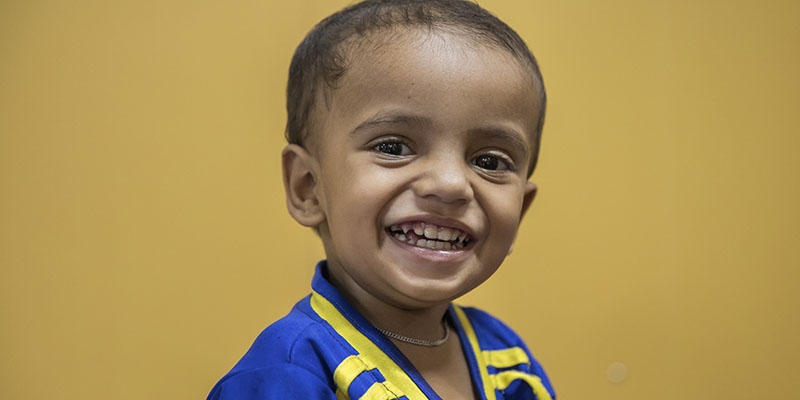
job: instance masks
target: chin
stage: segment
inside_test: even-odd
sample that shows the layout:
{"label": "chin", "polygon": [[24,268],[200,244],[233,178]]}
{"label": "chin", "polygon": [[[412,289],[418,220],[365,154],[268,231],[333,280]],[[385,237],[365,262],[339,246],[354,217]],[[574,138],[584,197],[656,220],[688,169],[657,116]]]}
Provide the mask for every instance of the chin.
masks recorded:
{"label": "chin", "polygon": [[412,278],[401,287],[397,288],[409,305],[414,304],[416,308],[421,308],[444,304],[448,303],[472,290],[480,284],[480,282],[470,282],[451,277],[450,279],[428,279]]}

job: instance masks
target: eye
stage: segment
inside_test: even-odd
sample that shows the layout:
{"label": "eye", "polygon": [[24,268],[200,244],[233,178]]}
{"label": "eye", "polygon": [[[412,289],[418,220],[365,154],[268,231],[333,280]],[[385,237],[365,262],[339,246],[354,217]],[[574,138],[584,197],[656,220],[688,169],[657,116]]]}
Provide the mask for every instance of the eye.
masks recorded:
{"label": "eye", "polygon": [[384,141],[374,146],[374,150],[380,153],[393,156],[401,156],[410,155],[411,151],[409,147],[403,143],[398,141]]}
{"label": "eye", "polygon": [[489,154],[483,154],[478,156],[472,160],[472,164],[484,170],[491,171],[502,171],[513,170],[513,164],[508,160],[503,157],[495,155]]}

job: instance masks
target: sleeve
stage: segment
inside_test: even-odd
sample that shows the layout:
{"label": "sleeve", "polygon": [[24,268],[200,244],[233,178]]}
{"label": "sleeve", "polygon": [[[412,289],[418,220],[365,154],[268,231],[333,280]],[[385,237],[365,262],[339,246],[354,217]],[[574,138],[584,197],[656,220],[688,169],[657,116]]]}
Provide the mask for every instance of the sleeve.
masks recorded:
{"label": "sleeve", "polygon": [[207,400],[257,400],[280,399],[309,399],[336,400],[335,392],[330,388],[328,384],[306,369],[290,364],[285,364],[263,368],[243,371],[227,377],[222,380],[214,387],[209,395]]}

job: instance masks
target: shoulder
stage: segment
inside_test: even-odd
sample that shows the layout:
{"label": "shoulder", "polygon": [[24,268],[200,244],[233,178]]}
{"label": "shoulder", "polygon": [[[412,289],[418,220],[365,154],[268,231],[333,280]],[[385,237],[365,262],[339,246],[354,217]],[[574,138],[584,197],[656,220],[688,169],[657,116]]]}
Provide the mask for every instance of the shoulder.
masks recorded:
{"label": "shoulder", "polygon": [[267,367],[247,369],[226,377],[217,384],[208,396],[208,400],[244,400],[288,398],[329,399],[336,399],[335,392],[330,389],[329,385],[313,373],[301,367],[290,364],[274,364]]}
{"label": "shoulder", "polygon": [[[555,399],[555,393],[548,377],[543,367],[533,355],[525,341],[511,328],[498,318],[482,310],[471,307],[459,307],[454,308],[460,310],[470,323],[464,325],[464,329],[472,329],[479,346],[482,358],[490,368],[490,372],[496,376],[507,380],[504,391],[507,395],[519,389],[519,383],[513,383],[520,375],[516,375],[515,370],[527,375],[533,375],[543,386],[549,394],[551,399]],[[511,395],[506,398],[517,398]]]}
{"label": "shoulder", "polygon": [[521,337],[511,328],[501,320],[485,311],[472,307],[457,307],[466,315],[476,334],[480,340],[483,348],[502,348],[516,346],[526,346]]}
{"label": "shoulder", "polygon": [[213,399],[288,398],[312,398],[327,399],[323,394],[329,394],[335,399],[330,369],[348,350],[341,344],[341,339],[324,324],[308,305],[308,299],[304,299],[297,304],[289,314],[264,329],[257,337],[249,349],[231,370],[216,384],[208,398]]}

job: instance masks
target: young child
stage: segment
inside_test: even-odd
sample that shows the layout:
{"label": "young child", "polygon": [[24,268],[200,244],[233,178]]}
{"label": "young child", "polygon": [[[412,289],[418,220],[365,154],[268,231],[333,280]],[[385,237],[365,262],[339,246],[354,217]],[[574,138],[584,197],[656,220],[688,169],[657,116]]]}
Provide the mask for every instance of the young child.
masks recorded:
{"label": "young child", "polygon": [[555,399],[555,394],[545,373],[521,339],[500,321],[477,309],[456,306],[450,302],[489,279],[510,251],[521,219],[535,197],[536,185],[528,180],[536,163],[546,99],[538,64],[520,37],[508,26],[478,6],[464,0],[368,0],[349,7],[320,22],[299,46],[291,63],[288,88],[288,145],[283,152],[283,177],[289,213],[302,225],[314,228],[322,240],[328,261],[318,263],[310,294],[285,317],[265,329],[242,359],[213,389],[208,399]]}

